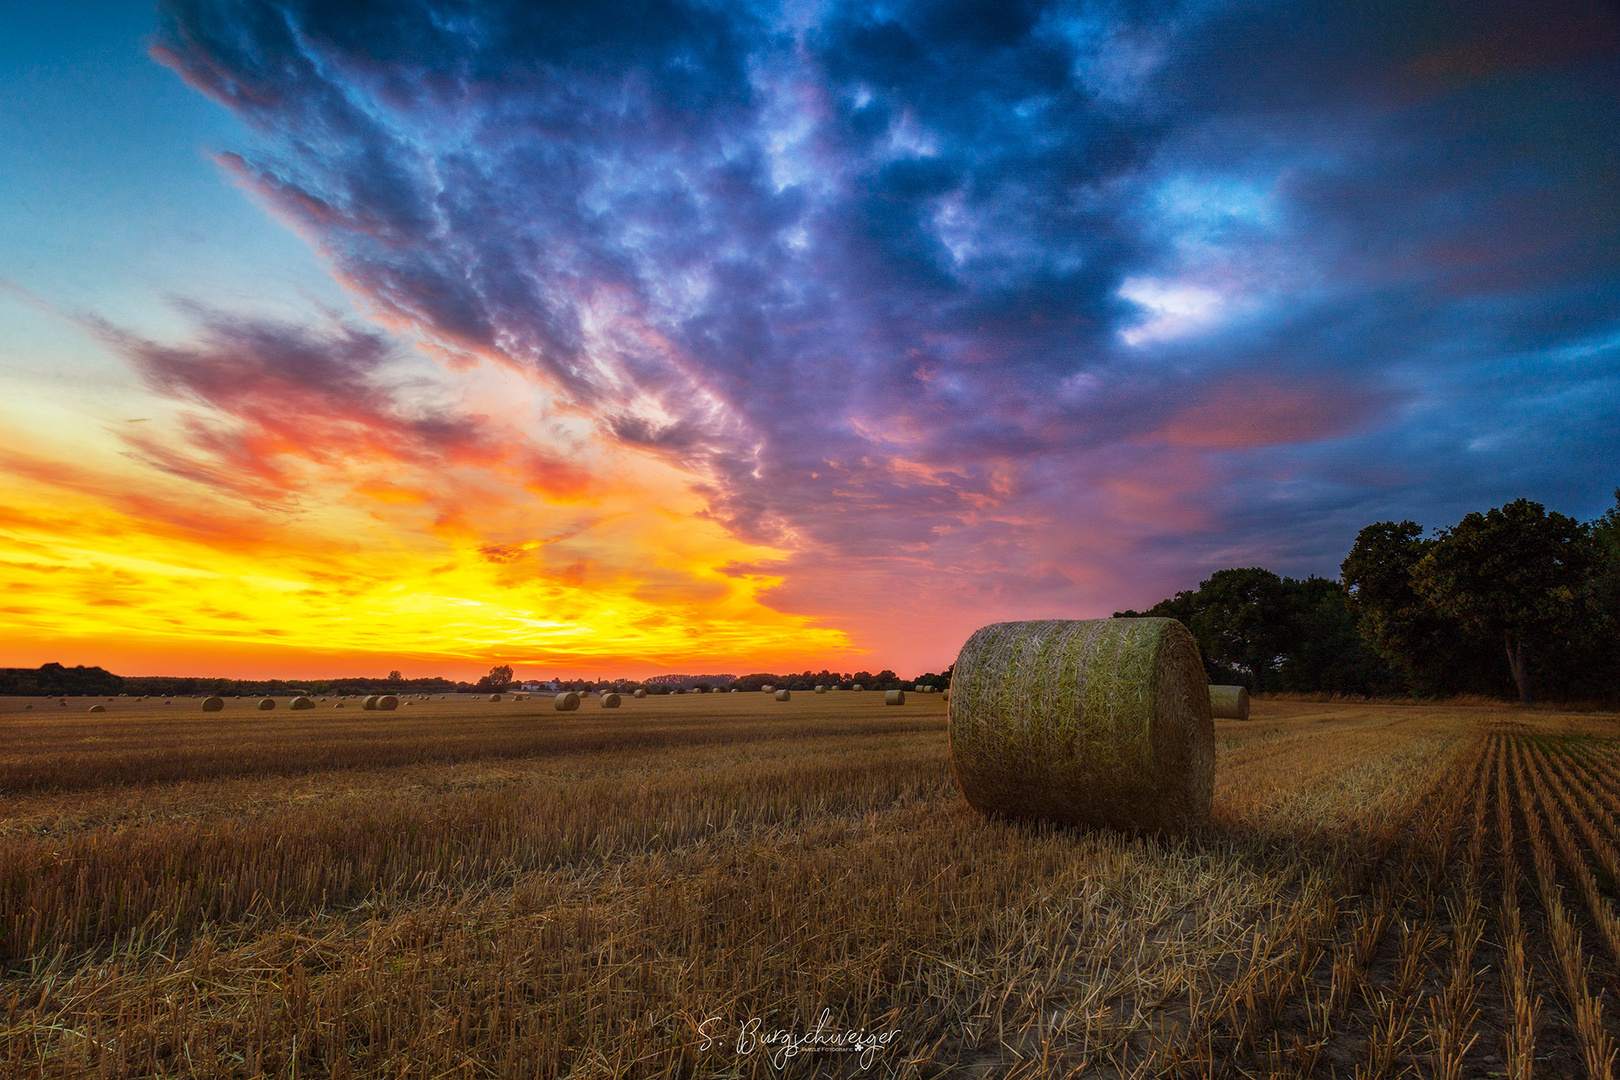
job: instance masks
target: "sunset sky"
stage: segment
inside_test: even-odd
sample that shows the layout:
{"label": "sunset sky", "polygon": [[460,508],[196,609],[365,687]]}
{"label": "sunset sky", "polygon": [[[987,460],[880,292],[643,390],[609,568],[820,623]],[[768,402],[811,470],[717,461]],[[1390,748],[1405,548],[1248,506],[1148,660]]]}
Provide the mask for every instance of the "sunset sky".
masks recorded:
{"label": "sunset sky", "polygon": [[975,627],[1007,618],[1090,617],[1147,605],[1228,565],[1333,576],[1360,526],[1392,517],[1435,527],[1524,495],[1585,520],[1606,510],[1620,481],[1620,6],[1600,0],[1517,3],[687,3],[183,2],[16,5],[0,38],[0,666],[99,664],[121,674],[475,676],[504,661],[524,676],[943,668]]}

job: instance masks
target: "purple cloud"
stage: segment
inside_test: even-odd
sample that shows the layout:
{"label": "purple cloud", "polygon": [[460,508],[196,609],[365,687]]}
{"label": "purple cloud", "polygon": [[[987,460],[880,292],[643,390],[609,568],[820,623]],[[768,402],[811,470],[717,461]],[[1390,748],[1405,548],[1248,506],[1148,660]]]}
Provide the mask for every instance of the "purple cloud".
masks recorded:
{"label": "purple cloud", "polygon": [[[1525,20],[1468,6],[1373,20],[1361,6],[965,4],[769,6],[729,12],[678,1],[607,5],[216,3],[169,1],[154,54],[258,131],[257,144],[222,155],[224,166],[330,254],[336,272],[385,318],[444,345],[525,371],[595,418],[602,437],[666,457],[691,472],[713,515],[742,535],[794,550],[778,601],[799,611],[849,611],[852,582],[867,596],[926,595],[910,607],[941,643],[996,615],[1096,612],[1148,602],[1216,567],[1264,561],[1285,572],[1331,572],[1359,525],[1392,514],[1446,524],[1466,509],[1527,493],[1579,513],[1601,507],[1620,459],[1620,211],[1611,166],[1620,147],[1620,22],[1608,8],[1568,0]],[[881,635],[891,607],[859,599],[869,631]]]}

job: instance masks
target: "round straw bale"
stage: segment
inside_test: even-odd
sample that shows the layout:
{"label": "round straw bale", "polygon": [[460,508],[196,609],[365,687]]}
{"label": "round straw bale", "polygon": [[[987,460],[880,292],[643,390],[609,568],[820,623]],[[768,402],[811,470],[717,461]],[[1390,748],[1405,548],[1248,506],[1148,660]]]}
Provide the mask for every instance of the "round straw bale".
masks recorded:
{"label": "round straw bale", "polygon": [[391,695],[378,697],[375,705],[376,709],[383,711],[394,711],[399,708],[400,702],[399,698]]}
{"label": "round straw bale", "polygon": [[647,696],[647,692],[645,688],[638,688],[633,695],[636,698],[644,698]]}
{"label": "round straw bale", "polygon": [[617,693],[610,692],[603,695],[600,703],[602,708],[619,708],[621,703],[621,696]]}
{"label": "round straw bale", "polygon": [[221,711],[224,707],[224,699],[215,695],[202,700],[202,710],[206,712],[212,712]]}
{"label": "round straw bale", "polygon": [[273,698],[263,698],[258,702],[257,707],[260,711],[269,711],[275,709],[276,704]]}
{"label": "round straw bale", "polygon": [[824,685],[816,685],[813,691],[817,694],[825,694],[828,688]]}
{"label": "round straw bale", "polygon": [[308,710],[315,708],[315,702],[310,698],[306,696],[294,697],[289,707],[294,710]]}
{"label": "round straw bale", "polygon": [[775,690],[774,686],[770,684],[766,684],[761,687],[762,692],[767,693],[773,693]]}
{"label": "round straw bale", "polygon": [[502,701],[502,695],[498,694],[490,694],[487,701],[494,702],[498,702]]}
{"label": "round straw bale", "polygon": [[368,711],[373,711],[377,709],[377,705],[380,695],[368,695],[363,699],[361,708]]}
{"label": "round straw bale", "polygon": [[1212,713],[1215,718],[1247,720],[1250,714],[1250,700],[1247,688],[1241,686],[1211,685],[1209,691]]}
{"label": "round straw bale", "polygon": [[784,702],[791,700],[791,691],[785,688],[774,692],[775,701]]}
{"label": "round straw bale", "polygon": [[102,713],[106,712],[104,704],[96,704],[89,707],[88,712],[95,713]]}
{"label": "round straw bale", "polygon": [[573,711],[578,710],[581,698],[579,694],[571,691],[557,693],[553,699],[555,711]]}
{"label": "round straw bale", "polygon": [[885,692],[885,705],[895,706],[904,705],[906,700],[906,695],[904,689],[892,689]]}
{"label": "round straw bale", "polygon": [[336,703],[333,707],[336,709],[346,708],[345,703],[340,701]]}
{"label": "round straw bale", "polygon": [[851,690],[856,692],[863,691],[864,688],[862,684],[852,684]]}
{"label": "round straw bale", "polygon": [[1155,829],[1177,828],[1208,820],[1213,801],[1214,743],[1206,679],[1196,642],[1179,621],[1159,618],[992,623],[971,636],[957,657],[949,709],[949,736],[954,772],[967,801],[984,814],[1067,823]]}

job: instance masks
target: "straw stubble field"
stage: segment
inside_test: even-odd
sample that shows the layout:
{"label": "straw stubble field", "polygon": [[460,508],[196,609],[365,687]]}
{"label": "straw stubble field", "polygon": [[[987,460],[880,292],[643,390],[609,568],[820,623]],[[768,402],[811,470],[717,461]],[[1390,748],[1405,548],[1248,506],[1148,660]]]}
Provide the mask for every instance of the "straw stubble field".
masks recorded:
{"label": "straw stubble field", "polygon": [[656,698],[559,715],[549,702],[424,701],[390,714],[326,709],[261,713],[247,700],[205,716],[195,701],[87,703],[0,701],[0,1071],[7,1075],[434,1077],[896,1075],[1606,1076],[1618,1043],[1620,751],[1615,720],[1493,708],[1256,702],[1251,722],[1219,722],[1214,823],[1174,839],[986,821],[965,806],[951,776],[942,701],[922,696],[888,709],[878,693],[770,697],[763,694]]}

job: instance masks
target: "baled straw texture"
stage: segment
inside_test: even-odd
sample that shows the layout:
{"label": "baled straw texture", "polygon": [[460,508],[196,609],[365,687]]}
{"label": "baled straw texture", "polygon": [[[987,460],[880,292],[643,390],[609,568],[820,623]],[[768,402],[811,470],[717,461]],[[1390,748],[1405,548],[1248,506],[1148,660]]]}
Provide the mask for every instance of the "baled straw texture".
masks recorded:
{"label": "baled straw texture", "polygon": [[376,709],[384,711],[393,711],[398,709],[400,704],[399,698],[391,695],[379,697],[376,702]]}
{"label": "baled straw texture", "polygon": [[294,698],[290,704],[291,710],[308,710],[315,708],[315,702],[310,698],[306,696],[299,696]]}
{"label": "baled straw texture", "polygon": [[104,713],[106,710],[104,704],[96,704],[89,707],[88,712],[93,713]]}
{"label": "baled straw texture", "polygon": [[825,694],[827,691],[827,686],[818,684],[814,688],[814,692],[817,694]]}
{"label": "baled straw texture", "polygon": [[600,703],[602,708],[620,708],[621,700],[619,693],[610,692],[603,695]]}
{"label": "baled straw texture", "polygon": [[647,692],[645,688],[638,688],[633,695],[636,698],[644,698],[647,696]]}
{"label": "baled straw texture", "polygon": [[783,702],[791,701],[791,691],[785,688],[774,692],[775,701]]}
{"label": "baled straw texture", "polygon": [[377,705],[380,695],[368,695],[362,702],[362,709],[369,711],[373,711],[377,709]]}
{"label": "baled straw texture", "polygon": [[276,702],[271,698],[264,698],[259,701],[257,708],[262,711],[268,711],[276,708]]}
{"label": "baled straw texture", "polygon": [[851,690],[857,692],[863,691],[864,688],[862,684],[852,684]]}
{"label": "baled straw texture", "polygon": [[985,814],[1079,824],[1171,830],[1208,820],[1213,801],[1214,745],[1207,681],[1195,641],[1178,621],[1160,618],[997,623],[981,628],[964,645],[956,662],[949,706],[949,735],[954,772],[968,802]]}
{"label": "baled straw texture", "polygon": [[773,693],[775,689],[773,685],[767,684],[761,687],[762,692],[767,693]]}
{"label": "baled straw texture", "polygon": [[502,696],[499,694],[492,694],[488,696],[488,701],[493,702],[498,702],[502,701]]}
{"label": "baled straw texture", "polygon": [[216,695],[203,699],[202,706],[203,711],[208,712],[214,712],[221,711],[224,707],[224,699]]}
{"label": "baled straw texture", "polygon": [[559,692],[553,699],[555,711],[574,711],[578,709],[580,704],[580,695],[575,692]]}
{"label": "baled straw texture", "polygon": [[892,689],[885,692],[885,705],[896,706],[905,704],[906,698],[905,691],[900,689]]}
{"label": "baled straw texture", "polygon": [[1242,686],[1212,685],[1208,689],[1214,718],[1249,720],[1250,704],[1248,689]]}

